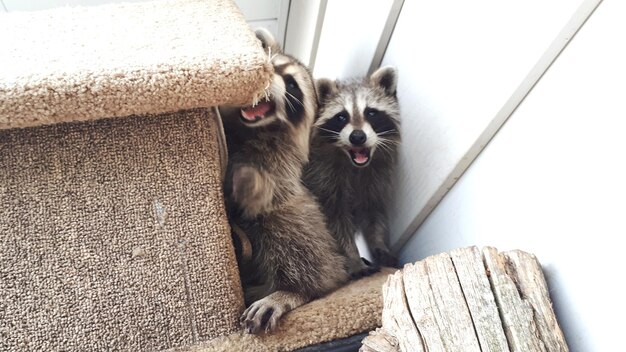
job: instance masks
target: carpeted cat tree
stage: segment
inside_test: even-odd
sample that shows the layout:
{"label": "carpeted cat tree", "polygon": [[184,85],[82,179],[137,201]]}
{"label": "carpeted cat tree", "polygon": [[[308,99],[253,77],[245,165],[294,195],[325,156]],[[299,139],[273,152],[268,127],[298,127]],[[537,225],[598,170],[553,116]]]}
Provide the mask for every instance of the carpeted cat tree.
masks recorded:
{"label": "carpeted cat tree", "polygon": [[262,95],[273,69],[237,7],[229,0],[161,0],[153,2],[109,5],[0,15],[0,236],[0,351],[164,350],[169,348],[203,350],[289,350],[369,331],[380,325],[382,274],[351,285],[330,296],[289,313],[277,334],[269,336],[249,336],[239,333],[238,319],[244,304],[229,227],[223,207],[221,180],[227,157],[218,117],[211,107],[223,104],[245,104]]}

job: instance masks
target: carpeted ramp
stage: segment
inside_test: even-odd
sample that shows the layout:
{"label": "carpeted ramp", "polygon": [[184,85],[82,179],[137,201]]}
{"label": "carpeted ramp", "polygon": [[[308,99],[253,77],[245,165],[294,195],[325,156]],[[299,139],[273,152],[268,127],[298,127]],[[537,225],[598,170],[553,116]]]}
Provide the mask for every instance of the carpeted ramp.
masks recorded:
{"label": "carpeted ramp", "polygon": [[0,297],[0,350],[154,350],[190,344],[235,331],[242,301],[228,224],[224,215],[220,182],[220,154],[215,115],[209,110],[194,110],[181,113],[102,120],[86,123],[69,123],[36,128],[0,131]]}
{"label": "carpeted ramp", "polygon": [[[382,287],[390,274],[397,270],[389,268],[383,268],[379,273],[354,281],[322,298],[313,301],[290,312],[281,320],[278,330],[272,334],[251,335],[242,331],[195,345],[190,348],[176,349],[170,352],[219,352],[242,351],[268,352],[277,351],[292,351],[315,345],[322,345],[312,349],[319,351],[328,351],[331,347],[323,343],[347,338],[364,332],[368,332],[381,326],[381,313],[383,308]],[[337,352],[351,350],[338,348]]]}
{"label": "carpeted ramp", "polygon": [[161,0],[152,2],[80,8],[63,8],[40,12],[0,14],[0,31],[5,34],[0,52],[0,351],[150,351],[187,346],[237,331],[243,305],[241,287],[228,223],[224,212],[221,183],[226,157],[221,124],[211,106],[251,102],[263,94],[273,72],[260,44],[231,0]]}
{"label": "carpeted ramp", "polygon": [[64,7],[45,11],[0,13],[0,33],[2,33],[0,56],[0,128],[24,127],[52,123],[127,116],[137,114],[172,112],[177,110],[231,104],[246,104],[262,95],[270,80],[272,68],[256,37],[249,29],[242,14],[233,2],[228,0],[160,0],[148,2],[112,4],[92,7]]}

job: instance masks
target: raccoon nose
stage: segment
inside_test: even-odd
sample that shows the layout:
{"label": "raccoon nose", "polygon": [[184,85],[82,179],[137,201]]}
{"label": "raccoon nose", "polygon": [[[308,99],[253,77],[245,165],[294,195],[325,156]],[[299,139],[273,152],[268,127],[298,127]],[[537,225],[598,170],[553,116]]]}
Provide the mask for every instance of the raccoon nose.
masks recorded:
{"label": "raccoon nose", "polygon": [[364,144],[367,138],[366,134],[361,130],[353,130],[349,137],[349,141],[354,145],[360,145]]}

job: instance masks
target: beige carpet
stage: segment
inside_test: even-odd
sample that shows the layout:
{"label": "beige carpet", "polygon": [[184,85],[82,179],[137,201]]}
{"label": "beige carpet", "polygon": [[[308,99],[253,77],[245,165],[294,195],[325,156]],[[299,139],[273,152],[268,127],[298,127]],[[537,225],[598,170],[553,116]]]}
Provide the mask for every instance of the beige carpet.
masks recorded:
{"label": "beige carpet", "polygon": [[29,126],[66,121],[87,120],[136,114],[171,112],[176,110],[229,104],[247,104],[261,94],[270,80],[272,68],[253,33],[249,29],[242,14],[231,0],[159,0],[152,2],[102,5],[94,7],[62,8],[47,11],[0,13],[0,32],[2,36],[0,54],[0,129]]}
{"label": "beige carpet", "polygon": [[241,290],[230,234],[223,207],[218,127],[212,110],[195,110],[159,116],[131,117],[0,131],[0,351],[22,351],[157,350],[191,344],[235,331],[242,306]]}
{"label": "beige carpet", "polygon": [[259,352],[282,351],[290,351],[304,347],[347,337],[360,333],[370,331],[381,326],[381,317],[383,304],[382,295],[382,287],[386,280],[388,275],[396,271],[395,269],[385,268],[381,272],[354,282],[324,297],[296,309],[284,317],[277,332],[270,335],[252,335],[239,332],[204,343],[196,345],[191,348],[177,349],[178,352],[251,351]]}

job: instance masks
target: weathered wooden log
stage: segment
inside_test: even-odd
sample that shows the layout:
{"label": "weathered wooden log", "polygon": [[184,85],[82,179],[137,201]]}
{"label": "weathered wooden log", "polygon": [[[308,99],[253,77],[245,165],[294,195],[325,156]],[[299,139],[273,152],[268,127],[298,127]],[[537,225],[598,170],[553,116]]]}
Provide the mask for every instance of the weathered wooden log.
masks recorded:
{"label": "weathered wooden log", "polygon": [[371,332],[362,342],[362,346],[360,351],[367,352],[377,352],[381,351],[390,352],[394,352],[399,351],[399,347],[397,339],[387,331],[381,328],[377,328],[377,329]]}
{"label": "weathered wooden log", "polygon": [[413,350],[417,352],[421,352],[425,351],[421,347],[422,343],[420,333],[413,322],[404,292],[403,276],[401,270],[390,276],[383,287],[383,305],[382,322],[387,331],[396,338],[399,347],[401,351]]}
{"label": "weathered wooden log", "polygon": [[519,250],[500,253],[494,248],[488,246],[481,251],[475,247],[469,247],[430,257],[405,267],[389,277],[383,288],[384,307],[382,320],[383,326],[370,334],[363,342],[362,351],[372,352],[421,351],[474,351],[478,352],[513,351],[567,352],[568,348],[555,316],[541,267],[534,255]]}
{"label": "weathered wooden log", "polygon": [[485,352],[492,351],[508,351],[508,345],[503,329],[495,299],[491,289],[490,283],[482,259],[480,251],[475,247],[452,250],[451,255],[464,295],[465,299],[470,311],[475,331],[480,343],[481,351]]}

